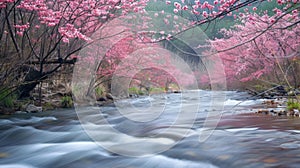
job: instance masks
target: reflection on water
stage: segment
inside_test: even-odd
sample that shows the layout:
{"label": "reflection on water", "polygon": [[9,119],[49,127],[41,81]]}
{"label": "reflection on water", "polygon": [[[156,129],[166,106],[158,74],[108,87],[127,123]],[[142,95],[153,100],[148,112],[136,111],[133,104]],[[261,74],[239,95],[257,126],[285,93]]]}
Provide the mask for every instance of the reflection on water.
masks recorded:
{"label": "reflection on water", "polygon": [[[230,168],[237,167],[300,167],[300,120],[295,118],[277,117],[250,113],[252,108],[261,102],[261,100],[249,100],[232,109],[234,105],[241,102],[247,95],[244,93],[226,92],[227,100],[224,104],[224,114],[213,134],[204,142],[199,143],[199,135],[202,131],[205,118],[208,112],[215,110],[210,103],[210,92],[203,92],[200,96],[202,101],[193,125],[188,134],[173,147],[165,152],[146,157],[128,157],[109,152],[98,145],[86,134],[77,118],[75,110],[60,110],[31,115],[27,114],[17,114],[13,116],[3,117],[0,121],[0,167],[6,168],[59,167],[81,168],[86,167],[104,168],[108,167],[123,168],[131,167],[170,168],[226,167]],[[172,127],[172,131],[164,132],[174,121],[179,106],[185,106],[187,111],[195,110],[192,104],[199,99],[189,96],[179,100],[180,94],[169,94],[129,100],[122,100],[137,107],[148,107],[150,101],[154,106],[166,105],[165,111],[149,122],[134,122],[130,120],[131,115],[139,119],[145,117],[148,113],[120,115],[114,106],[101,107],[101,112],[108,123],[120,132],[139,138],[150,138],[159,135],[159,141],[155,141],[149,149],[142,143],[133,143],[121,136],[113,136],[103,129],[99,130],[102,141],[111,144],[120,150],[148,150],[154,149],[173,141],[182,136],[180,131],[185,129],[191,118],[186,117]],[[104,128],[103,121],[94,120],[93,113],[87,113],[91,123],[84,123],[93,129]]]}

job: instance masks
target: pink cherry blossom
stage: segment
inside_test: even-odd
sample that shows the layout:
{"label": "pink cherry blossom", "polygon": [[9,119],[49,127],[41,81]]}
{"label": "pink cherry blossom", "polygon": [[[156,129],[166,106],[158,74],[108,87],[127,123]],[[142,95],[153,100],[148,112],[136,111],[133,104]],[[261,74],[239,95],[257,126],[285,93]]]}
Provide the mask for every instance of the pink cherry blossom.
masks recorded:
{"label": "pink cherry blossom", "polygon": [[207,16],[208,18],[208,13],[205,11],[203,11],[202,16],[206,18]]}
{"label": "pink cherry blossom", "polygon": [[188,10],[190,8],[186,5],[185,4],[182,8],[182,10]]}
{"label": "pink cherry blossom", "polygon": [[[272,16],[264,15],[262,16],[255,14],[249,14],[242,18],[242,24],[236,26],[231,30],[222,30],[222,32],[226,38],[222,39],[211,40],[211,42],[218,51],[223,51],[218,54],[224,62],[227,78],[233,81],[237,79],[243,82],[260,78],[266,75],[268,76],[285,75],[281,73],[274,74],[274,69],[278,68],[278,63],[280,64],[287,75],[290,82],[296,82],[294,77],[288,73],[294,64],[287,64],[287,62],[291,62],[297,54],[296,50],[300,48],[300,29],[298,24],[288,30],[283,28],[290,25],[295,22],[299,21],[299,17],[295,17],[293,21],[288,19],[289,15],[282,16],[282,19],[278,19],[277,16]],[[271,25],[275,28],[270,30],[267,33],[259,34]],[[273,81],[277,83],[281,81]],[[252,38],[256,41],[251,41]]]}

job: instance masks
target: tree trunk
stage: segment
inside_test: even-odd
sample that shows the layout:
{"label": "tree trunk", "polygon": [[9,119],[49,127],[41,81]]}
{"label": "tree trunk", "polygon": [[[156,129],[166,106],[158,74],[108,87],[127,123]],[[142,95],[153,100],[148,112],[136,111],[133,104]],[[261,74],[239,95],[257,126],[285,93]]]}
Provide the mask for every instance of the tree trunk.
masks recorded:
{"label": "tree trunk", "polygon": [[19,95],[19,99],[26,98],[30,96],[30,92],[38,85],[40,81],[43,76],[43,74],[39,73],[41,72],[31,67],[29,67],[28,72],[25,76],[25,78],[23,82],[17,89],[17,91]]}

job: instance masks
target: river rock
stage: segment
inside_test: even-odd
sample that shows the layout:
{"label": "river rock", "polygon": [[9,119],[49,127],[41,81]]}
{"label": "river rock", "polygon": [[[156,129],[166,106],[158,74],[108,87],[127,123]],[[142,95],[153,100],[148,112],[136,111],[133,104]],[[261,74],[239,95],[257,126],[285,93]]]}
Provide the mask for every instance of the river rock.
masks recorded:
{"label": "river rock", "polygon": [[293,110],[294,114],[295,117],[299,117],[300,113],[298,109],[295,109]]}
{"label": "river rock", "polygon": [[138,98],[139,96],[140,95],[134,94],[129,94],[129,98]]}
{"label": "river rock", "polygon": [[269,114],[270,111],[266,109],[260,109],[256,112],[259,114]]}
{"label": "river rock", "polygon": [[280,111],[276,114],[279,116],[287,116],[287,111],[283,110]]}
{"label": "river rock", "polygon": [[25,111],[29,113],[33,113],[42,112],[42,107],[39,107],[32,104],[28,104]]}
{"label": "river rock", "polygon": [[278,86],[276,89],[277,93],[281,96],[287,95],[287,92],[283,86]]}
{"label": "river rock", "polygon": [[96,100],[99,101],[106,101],[108,100],[104,97],[100,97]]}
{"label": "river rock", "polygon": [[300,91],[296,89],[289,91],[288,94],[289,96],[293,96],[298,95],[300,94]]}
{"label": "river rock", "polygon": [[16,110],[15,114],[26,114],[28,112],[24,111],[19,111],[21,110],[17,111]]}

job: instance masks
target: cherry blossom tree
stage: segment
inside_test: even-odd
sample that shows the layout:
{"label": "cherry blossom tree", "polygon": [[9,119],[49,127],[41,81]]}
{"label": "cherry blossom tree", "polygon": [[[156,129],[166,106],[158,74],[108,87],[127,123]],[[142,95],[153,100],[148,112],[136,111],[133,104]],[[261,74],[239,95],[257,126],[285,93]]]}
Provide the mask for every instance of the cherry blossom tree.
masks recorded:
{"label": "cherry blossom tree", "polygon": [[[19,79],[20,83],[17,90],[19,91],[20,97],[28,96],[29,91],[33,89],[39,82],[58,70],[64,63],[74,63],[70,59],[88,43],[93,32],[102,27],[105,22],[121,15],[125,15],[129,12],[142,12],[146,4],[147,0],[131,0],[129,1],[119,0],[27,0],[0,0],[0,19],[2,24],[0,28],[1,54],[2,63],[1,75],[1,85],[13,83],[18,83],[15,79]],[[23,79],[19,78],[21,73],[25,74]]]}
{"label": "cherry blossom tree", "polygon": [[[299,13],[298,15],[299,6],[296,8],[290,8],[290,12],[284,12],[279,9],[274,9],[274,15],[270,16],[266,13],[261,15],[254,13],[247,13],[240,18],[242,23],[229,30],[222,30],[225,38],[212,40],[211,42],[224,62],[228,79],[237,79],[244,82],[258,79],[264,76],[264,78],[281,85],[284,80],[284,84],[290,87],[299,87],[299,78],[297,74],[299,72],[300,36]],[[254,12],[257,8],[253,8]]]}

